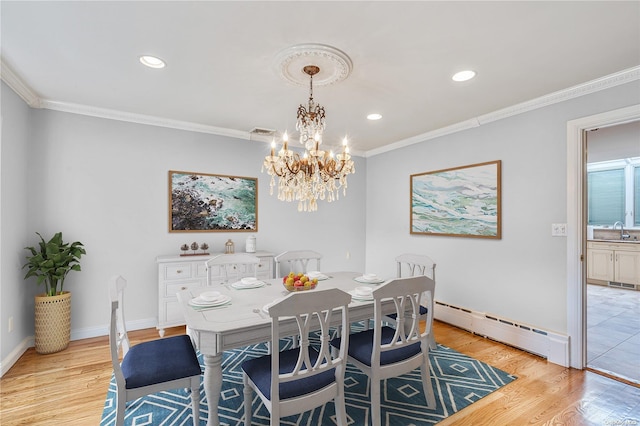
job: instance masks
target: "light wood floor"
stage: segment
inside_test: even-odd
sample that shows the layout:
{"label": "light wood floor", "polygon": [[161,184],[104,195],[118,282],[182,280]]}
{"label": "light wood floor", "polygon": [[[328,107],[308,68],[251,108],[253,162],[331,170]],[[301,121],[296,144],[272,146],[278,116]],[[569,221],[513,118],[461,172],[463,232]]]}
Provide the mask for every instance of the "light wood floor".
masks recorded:
{"label": "light wood floor", "polygon": [[[588,371],[581,371],[560,367],[534,355],[491,341],[439,322],[434,322],[435,339],[440,343],[518,376],[517,380],[446,419],[440,425],[613,425],[640,425],[640,388],[621,383]],[[1,426],[24,425],[99,425],[106,394],[112,371],[107,336],[71,342],[68,348],[56,354],[40,355],[30,348],[0,381],[0,422]],[[159,338],[156,329],[129,332],[132,344],[144,340]],[[167,329],[167,335],[183,333],[185,328]]]}

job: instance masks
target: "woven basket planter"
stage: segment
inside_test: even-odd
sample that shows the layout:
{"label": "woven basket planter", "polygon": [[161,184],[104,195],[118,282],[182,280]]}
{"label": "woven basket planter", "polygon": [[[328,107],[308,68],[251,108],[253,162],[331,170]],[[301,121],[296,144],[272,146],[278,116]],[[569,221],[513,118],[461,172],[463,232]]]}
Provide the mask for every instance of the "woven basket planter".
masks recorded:
{"label": "woven basket planter", "polygon": [[39,295],[35,296],[35,349],[37,353],[45,354],[57,352],[64,349],[68,346],[70,339],[71,315],[71,292],[63,292],[55,296],[49,296]]}

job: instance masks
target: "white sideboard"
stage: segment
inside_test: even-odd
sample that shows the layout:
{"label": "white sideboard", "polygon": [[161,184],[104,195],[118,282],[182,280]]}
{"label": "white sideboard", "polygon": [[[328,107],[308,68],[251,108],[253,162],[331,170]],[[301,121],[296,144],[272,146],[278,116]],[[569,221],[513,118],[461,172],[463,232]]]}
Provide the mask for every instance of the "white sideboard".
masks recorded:
{"label": "white sideboard", "polygon": [[[157,328],[161,337],[163,337],[165,328],[186,324],[175,294],[179,291],[188,289],[197,291],[207,286],[207,273],[205,267],[205,261],[222,253],[215,253],[207,255],[184,256],[174,255],[157,256],[158,274],[158,321]],[[268,279],[273,278],[273,270],[274,254],[266,251],[258,251],[252,254],[260,258],[257,274],[257,278]],[[223,270],[213,269],[211,273],[211,285],[220,284],[225,279]]]}

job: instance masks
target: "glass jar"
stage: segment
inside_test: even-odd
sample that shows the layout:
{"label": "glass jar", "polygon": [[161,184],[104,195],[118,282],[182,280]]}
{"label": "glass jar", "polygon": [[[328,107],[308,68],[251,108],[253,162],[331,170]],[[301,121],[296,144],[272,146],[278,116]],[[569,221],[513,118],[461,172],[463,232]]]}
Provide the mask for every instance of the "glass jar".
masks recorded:
{"label": "glass jar", "polygon": [[247,237],[246,242],[246,252],[248,253],[252,253],[256,252],[256,239],[255,235],[251,235]]}
{"label": "glass jar", "polygon": [[230,238],[225,244],[225,252],[226,254],[230,254],[234,253],[234,244],[232,240]]}

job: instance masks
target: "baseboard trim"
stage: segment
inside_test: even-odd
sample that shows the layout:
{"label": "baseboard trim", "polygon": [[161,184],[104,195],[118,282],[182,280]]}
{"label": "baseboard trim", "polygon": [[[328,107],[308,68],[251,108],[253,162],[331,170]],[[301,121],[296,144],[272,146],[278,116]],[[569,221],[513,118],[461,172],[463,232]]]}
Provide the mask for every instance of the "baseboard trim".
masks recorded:
{"label": "baseboard trim", "polygon": [[[10,369],[28,349],[35,346],[35,340],[34,336],[28,336],[8,354],[6,358],[0,361],[0,378]],[[99,327],[93,327],[71,330],[70,340],[72,341],[90,338],[105,336],[109,334],[108,326],[101,326]],[[157,324],[157,318],[152,318],[144,319],[133,321],[127,321],[127,330],[130,331],[145,329],[155,328]]]}
{"label": "baseboard trim", "polygon": [[[71,331],[71,341],[89,338],[104,336],[109,334],[109,327],[108,326],[93,327],[74,330]],[[157,318],[150,318],[132,321],[127,321],[126,324],[127,331],[131,331],[151,328],[155,328],[157,324]]]}
{"label": "baseboard trim", "polygon": [[569,366],[569,337],[533,326],[513,321],[493,315],[451,305],[436,301],[434,314],[436,319],[474,333],[509,345],[546,358],[548,361],[565,367]]}
{"label": "baseboard trim", "polygon": [[0,377],[4,376],[19,359],[29,348],[34,346],[34,336],[30,336],[26,338],[8,354],[8,356],[0,361]]}

